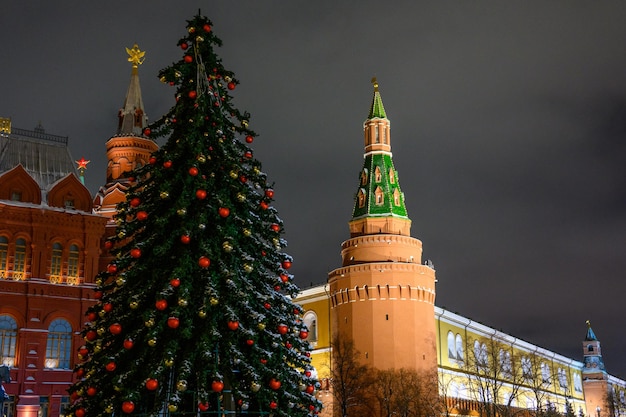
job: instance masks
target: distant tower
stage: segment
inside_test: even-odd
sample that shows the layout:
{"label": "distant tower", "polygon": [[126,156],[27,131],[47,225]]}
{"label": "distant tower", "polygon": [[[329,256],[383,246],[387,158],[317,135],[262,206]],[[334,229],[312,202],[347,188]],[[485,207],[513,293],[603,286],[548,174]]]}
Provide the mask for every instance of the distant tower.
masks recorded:
{"label": "distant tower", "polygon": [[365,152],[350,228],[350,238],[342,244],[342,267],[329,272],[329,281],[334,332],[345,338],[351,338],[360,352],[363,363],[379,369],[401,368],[435,370],[437,365],[434,311],[435,293],[435,272],[433,268],[422,264],[422,241],[410,236],[411,221],[408,217],[403,194],[400,189],[398,175],[393,165],[390,141],[390,122],[385,113],[377,82],[373,78],[374,94],[368,118],[364,123]]}
{"label": "distant tower", "polygon": [[148,163],[151,154],[158,149],[158,144],[144,136],[144,130],[148,124],[143,105],[138,73],[138,66],[144,62],[145,51],[140,51],[136,43],[132,49],[125,48],[129,56],[128,60],[132,65],[132,70],[130,82],[123,106],[118,113],[118,125],[117,134],[108,140],[106,148],[108,162],[106,182],[105,186],[101,187],[95,199],[94,203],[97,213],[111,218],[116,212],[116,205],[125,199],[125,193],[132,181],[128,174],[131,170]]}
{"label": "distant tower", "polygon": [[606,396],[608,392],[608,375],[605,368],[602,357],[600,343],[593,331],[589,321],[586,321],[588,328],[583,344],[584,366],[582,371],[583,387],[587,411],[589,417],[610,417],[610,411],[606,409]]}

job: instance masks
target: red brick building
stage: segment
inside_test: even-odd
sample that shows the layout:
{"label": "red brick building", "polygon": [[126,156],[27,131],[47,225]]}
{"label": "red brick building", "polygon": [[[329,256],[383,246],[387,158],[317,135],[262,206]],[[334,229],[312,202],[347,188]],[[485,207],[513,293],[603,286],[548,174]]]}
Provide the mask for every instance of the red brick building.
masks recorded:
{"label": "red brick building", "polygon": [[[117,203],[123,199],[129,180],[125,173],[139,164],[144,164],[158,145],[141,135],[147,123],[142,103],[137,70],[140,60],[131,60],[133,67],[130,84],[123,107],[120,111],[118,131],[106,144],[108,162],[107,182],[99,191],[94,200],[82,180],[84,169],[78,170],[68,150],[68,138],[47,134],[40,125],[32,131],[13,128],[9,119],[0,119],[0,363],[9,366],[12,382],[3,384],[11,399],[4,403],[2,413],[8,417],[56,417],[63,413],[64,404],[69,401],[67,389],[74,379],[72,370],[78,358],[77,351],[85,342],[80,335],[86,309],[92,302],[95,277],[108,260],[102,248],[104,236],[114,231],[115,225],[111,219]],[[139,56],[136,45],[128,54]]]}

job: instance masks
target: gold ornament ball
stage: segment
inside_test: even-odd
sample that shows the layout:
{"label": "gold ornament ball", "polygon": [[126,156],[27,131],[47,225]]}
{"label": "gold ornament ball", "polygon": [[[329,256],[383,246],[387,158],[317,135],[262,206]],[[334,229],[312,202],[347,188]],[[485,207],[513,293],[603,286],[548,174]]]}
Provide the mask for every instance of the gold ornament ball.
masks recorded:
{"label": "gold ornament ball", "polygon": [[253,171],[255,175],[259,175],[261,171],[260,170],[259,168],[255,166],[253,169]]}
{"label": "gold ornament ball", "polygon": [[166,83],[167,82],[167,78],[165,76],[161,76],[163,77],[160,77],[160,81],[163,83]]}
{"label": "gold ornament ball", "polygon": [[148,341],[148,345],[151,347],[155,347],[157,344],[157,340],[156,338],[152,338]]}
{"label": "gold ornament ball", "polygon": [[180,298],[178,301],[178,305],[182,307],[184,307],[188,305],[188,301],[186,299]]}
{"label": "gold ornament ball", "polygon": [[113,413],[113,409],[112,405],[107,405],[105,409],[105,412],[109,414]]}
{"label": "gold ornament ball", "polygon": [[125,237],[125,233],[124,231],[120,231],[119,233],[118,231],[117,237],[121,239]]}
{"label": "gold ornament ball", "polygon": [[186,390],[187,390],[187,383],[185,380],[181,380],[177,382],[177,390],[182,392]]}
{"label": "gold ornament ball", "polygon": [[238,173],[236,171],[232,170],[229,172],[229,176],[233,179],[236,179],[238,177]]}
{"label": "gold ornament ball", "polygon": [[123,277],[121,276],[116,279],[116,285],[118,286],[122,286],[126,283],[126,279]]}
{"label": "gold ornament ball", "polygon": [[95,281],[95,282],[97,286],[101,286],[103,281],[102,280],[101,278],[97,278]]}
{"label": "gold ornament ball", "polygon": [[103,318],[106,314],[107,313],[103,310],[101,310],[101,312],[100,310],[98,314],[99,316],[99,317]]}
{"label": "gold ornament ball", "polygon": [[180,78],[182,75],[183,74],[179,71],[177,71],[176,70],[175,75],[176,78]]}
{"label": "gold ornament ball", "polygon": [[138,308],[139,304],[137,301],[131,301],[129,305],[130,308],[133,309],[133,310]]}
{"label": "gold ornament ball", "polygon": [[206,157],[202,154],[197,157],[197,161],[201,163],[205,163],[206,161]]}
{"label": "gold ornament ball", "polygon": [[196,38],[196,42],[200,42],[204,41],[204,38],[201,36],[197,36]]}
{"label": "gold ornament ball", "polygon": [[201,310],[198,312],[198,316],[201,318],[206,318],[207,314],[205,310]]}
{"label": "gold ornament ball", "polygon": [[253,271],[253,269],[252,265],[245,263],[243,266],[244,271],[247,273],[249,273]]}
{"label": "gold ornament ball", "polygon": [[243,231],[244,236],[248,237],[251,236],[251,232],[250,229],[244,228]]}
{"label": "gold ornament ball", "polygon": [[265,323],[260,322],[259,324],[258,322],[258,329],[260,330],[264,330],[266,327]]}
{"label": "gold ornament ball", "polygon": [[148,319],[150,320],[145,321],[145,325],[146,327],[150,327],[154,326],[155,322],[153,318]]}
{"label": "gold ornament ball", "polygon": [[257,392],[259,391],[261,387],[259,383],[253,382],[251,385],[251,389],[253,392]]}
{"label": "gold ornament ball", "polygon": [[168,406],[168,410],[171,412],[176,412],[178,408],[177,405],[173,404],[169,404]]}
{"label": "gold ornament ball", "polygon": [[95,353],[99,353],[101,350],[101,346],[99,345],[95,345],[93,349],[94,354]]}
{"label": "gold ornament ball", "polygon": [[107,331],[103,328],[101,327],[97,329],[97,334],[101,336]]}
{"label": "gold ornament ball", "polygon": [[168,368],[173,366],[174,364],[174,360],[171,358],[167,358],[169,359],[165,359],[164,364]]}
{"label": "gold ornament ball", "polygon": [[238,193],[236,197],[238,201],[238,202],[242,202],[246,201],[246,196],[242,193]]}
{"label": "gold ornament ball", "polygon": [[210,303],[212,306],[216,306],[219,302],[219,300],[217,298],[213,297],[210,299]]}
{"label": "gold ornament ball", "polygon": [[182,208],[177,210],[177,214],[182,217],[183,216],[185,216],[187,212],[185,208]]}
{"label": "gold ornament ball", "polygon": [[114,385],[114,387],[113,387],[115,391],[120,392],[122,391],[122,388],[119,386],[118,385]]}
{"label": "gold ornament ball", "polygon": [[231,243],[227,241],[225,241],[222,246],[224,251],[228,253],[230,253],[233,249],[233,247]]}
{"label": "gold ornament ball", "polygon": [[232,81],[232,78],[229,76],[225,76],[224,79],[227,83]]}
{"label": "gold ornament ball", "polygon": [[165,191],[161,191],[163,192],[160,192],[160,198],[163,199],[168,199],[169,197],[169,193]]}

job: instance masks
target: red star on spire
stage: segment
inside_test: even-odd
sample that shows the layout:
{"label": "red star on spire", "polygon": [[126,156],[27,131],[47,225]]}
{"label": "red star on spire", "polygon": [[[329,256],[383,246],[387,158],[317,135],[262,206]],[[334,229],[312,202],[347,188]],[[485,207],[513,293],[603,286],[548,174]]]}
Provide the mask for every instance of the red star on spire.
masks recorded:
{"label": "red star on spire", "polygon": [[78,164],[78,167],[76,167],[80,170],[83,170],[87,168],[87,164],[91,161],[85,159],[84,157],[81,157],[81,159],[77,161],[74,162]]}

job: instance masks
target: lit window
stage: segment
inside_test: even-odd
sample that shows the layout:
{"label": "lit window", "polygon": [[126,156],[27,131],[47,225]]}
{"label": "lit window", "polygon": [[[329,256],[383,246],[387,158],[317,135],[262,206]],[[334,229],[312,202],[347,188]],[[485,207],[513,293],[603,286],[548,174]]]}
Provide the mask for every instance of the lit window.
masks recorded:
{"label": "lit window", "polygon": [[308,342],[313,343],[317,342],[318,338],[317,331],[317,316],[313,311],[309,311],[303,315],[303,321],[306,326],[308,330],[308,335],[306,339]]}
{"label": "lit window", "polygon": [[365,205],[366,195],[365,190],[361,188],[358,193],[358,204],[359,208],[363,208]]}
{"label": "lit window", "polygon": [[393,169],[390,169],[389,172],[389,180],[391,184],[395,183],[395,173]]}
{"label": "lit window", "polygon": [[62,260],[63,248],[61,244],[57,242],[53,244],[52,251],[51,263],[50,274],[50,281],[53,283],[60,283],[62,280]]}
{"label": "lit window", "polygon": [[8,239],[4,236],[0,236],[0,278],[7,278],[8,260]]}
{"label": "lit window", "polygon": [[384,203],[384,194],[382,189],[380,188],[382,187],[377,187],[375,190],[375,197],[376,205],[383,205]]}
{"label": "lit window", "polygon": [[381,182],[382,180],[382,173],[380,169],[381,168],[377,166],[375,169],[375,181],[377,182]]}
{"label": "lit window", "polygon": [[50,325],[48,329],[48,336],[46,350],[45,368],[70,369],[70,359],[72,330],[70,325],[65,319],[55,319]]}
{"label": "lit window", "polygon": [[396,188],[394,191],[393,195],[394,197],[394,205],[396,206],[400,206],[401,202],[400,201],[400,193],[398,189]]}
{"label": "lit window", "polygon": [[26,241],[21,238],[16,240],[15,249],[15,255],[13,269],[13,278],[16,280],[21,280],[25,279],[26,255]]}
{"label": "lit window", "polygon": [[13,317],[6,315],[0,315],[0,344],[1,364],[11,367],[14,367],[17,333],[17,325]]}
{"label": "lit window", "polygon": [[447,338],[448,346],[448,358],[451,359],[456,359],[455,338],[453,332],[449,331],[448,334]]}
{"label": "lit window", "polygon": [[68,284],[75,285],[79,283],[79,249],[77,245],[73,244],[70,247],[68,259],[68,263],[67,280]]}
{"label": "lit window", "polygon": [[368,180],[368,170],[364,168],[362,172],[361,173],[361,185],[366,185]]}

